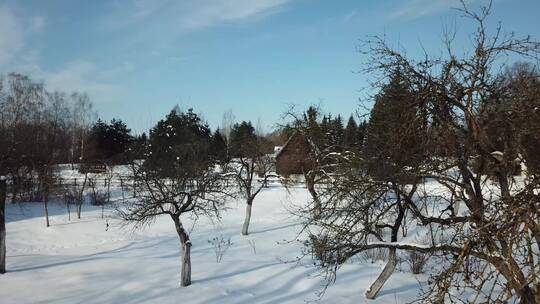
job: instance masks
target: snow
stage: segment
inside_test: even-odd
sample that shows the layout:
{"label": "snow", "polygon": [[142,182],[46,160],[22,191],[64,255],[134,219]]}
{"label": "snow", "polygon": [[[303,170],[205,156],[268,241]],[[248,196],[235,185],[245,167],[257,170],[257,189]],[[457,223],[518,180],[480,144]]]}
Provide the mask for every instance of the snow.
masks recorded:
{"label": "snow", "polygon": [[[232,202],[220,222],[203,219],[196,220],[186,219],[185,227],[192,228],[192,286],[180,288],[180,246],[171,220],[166,217],[159,218],[154,224],[141,231],[124,226],[110,210],[102,220],[100,208],[86,205],[80,220],[73,215],[69,222],[64,207],[58,203],[50,202],[51,227],[46,228],[41,203],[7,204],[7,274],[0,276],[0,297],[2,303],[301,303],[317,299],[324,282],[310,260],[305,258],[301,263],[294,262],[301,252],[301,243],[294,240],[299,230],[298,221],[286,211],[291,201],[296,204],[308,201],[308,193],[302,186],[288,191],[276,183],[259,194],[254,203],[250,236],[239,235],[246,205],[241,201]],[[408,303],[418,294],[420,282],[427,281],[426,275],[413,275],[406,269],[396,271],[382,289],[376,301],[366,300],[363,293],[383,268],[383,263],[372,264],[354,258],[339,270],[336,283],[328,288],[320,303]],[[214,248],[207,241],[220,236],[233,242],[220,263],[216,263]],[[255,245],[255,253],[250,242]]]}

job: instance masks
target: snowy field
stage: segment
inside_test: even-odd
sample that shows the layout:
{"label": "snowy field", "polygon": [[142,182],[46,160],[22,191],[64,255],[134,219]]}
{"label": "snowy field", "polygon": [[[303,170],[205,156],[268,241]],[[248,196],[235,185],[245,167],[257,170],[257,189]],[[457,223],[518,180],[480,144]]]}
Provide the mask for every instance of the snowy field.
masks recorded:
{"label": "snowy field", "polygon": [[[172,221],[165,217],[158,219],[152,226],[136,231],[122,225],[109,209],[105,214],[105,219],[101,218],[101,208],[85,205],[80,221],[73,213],[69,222],[64,206],[58,203],[51,203],[51,227],[46,228],[41,203],[30,203],[7,206],[7,274],[0,276],[0,303],[240,303],[303,303],[317,299],[324,282],[307,258],[300,264],[293,261],[301,252],[301,243],[293,241],[299,229],[298,222],[286,211],[292,201],[296,204],[308,201],[307,191],[301,187],[289,192],[277,184],[265,190],[255,199],[249,237],[239,234],[244,215],[244,203],[240,201],[231,203],[219,222],[212,222],[206,219],[186,220],[185,226],[192,229],[192,286],[180,289],[180,246]],[[339,271],[337,282],[329,287],[318,303],[407,303],[418,294],[421,282],[426,282],[426,275],[412,275],[406,266],[399,267],[383,288],[375,301],[367,301],[362,294],[384,266],[382,262],[372,264],[359,259],[346,263]],[[220,236],[233,242],[221,261],[217,263],[214,249],[208,240]]]}

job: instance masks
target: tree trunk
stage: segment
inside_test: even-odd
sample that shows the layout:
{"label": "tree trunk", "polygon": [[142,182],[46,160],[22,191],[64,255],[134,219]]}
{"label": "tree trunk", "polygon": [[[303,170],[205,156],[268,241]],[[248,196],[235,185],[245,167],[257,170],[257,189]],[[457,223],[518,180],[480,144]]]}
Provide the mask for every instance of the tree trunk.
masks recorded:
{"label": "tree trunk", "polygon": [[136,189],[136,185],[135,180],[133,180],[132,185],[132,189],[133,195],[132,193],[133,198],[136,198],[137,196]]}
{"label": "tree trunk", "polygon": [[[377,278],[367,290],[365,294],[368,299],[375,299],[378,293],[385,283],[390,277],[394,271],[397,263],[396,252],[396,248],[389,248],[389,254],[388,261],[383,270]],[[397,242],[398,238],[399,229],[402,224],[405,214],[406,209],[403,207],[401,198],[398,194],[397,206],[398,210],[398,214],[393,226],[391,230],[391,243]],[[395,193],[398,193],[397,189]]]}
{"label": "tree trunk", "polygon": [[367,289],[365,294],[368,299],[375,299],[378,293],[382,287],[392,274],[394,272],[396,265],[396,249],[392,247],[389,251],[389,260],[383,270],[371,286]]}
{"label": "tree trunk", "polygon": [[46,227],[50,227],[49,214],[48,209],[49,191],[49,187],[46,180],[45,182],[42,182],[42,195],[44,204],[44,208],[46,223]]}
{"label": "tree trunk", "polygon": [[517,292],[519,299],[519,303],[522,304],[533,304],[538,303],[535,298],[535,295],[533,291],[529,286],[525,286],[525,287],[519,290],[517,290]]}
{"label": "tree trunk", "polygon": [[321,203],[317,193],[315,189],[315,177],[308,173],[308,174],[305,175],[306,184],[308,191],[310,194],[313,200],[314,206],[314,219],[318,219],[320,217],[321,211]]}
{"label": "tree trunk", "polygon": [[190,250],[192,245],[188,238],[188,240],[187,241],[182,243],[182,251],[183,251],[181,259],[181,286],[185,287],[191,285],[191,267]]}
{"label": "tree trunk", "polygon": [[82,204],[79,203],[77,206],[77,218],[80,219],[81,219]]}
{"label": "tree trunk", "polygon": [[[79,203],[77,212],[78,218],[79,219],[81,219],[82,207],[82,206],[84,203],[85,198],[84,191],[86,185],[88,181],[88,172],[85,172],[85,176],[81,188],[79,199]],[[81,156],[83,152],[81,150]]]}
{"label": "tree trunk", "polygon": [[122,198],[122,202],[126,201],[125,200],[124,187],[124,183],[122,177],[120,177],[120,185]]}
{"label": "tree trunk", "polygon": [[21,179],[18,177],[14,175],[13,174],[12,181],[12,189],[11,194],[12,192],[12,198],[11,200],[14,205],[15,205],[17,196],[18,196],[21,189]]}
{"label": "tree trunk", "polygon": [[246,206],[246,210],[245,219],[242,228],[242,235],[248,235],[248,231],[251,217],[252,204],[252,200],[250,200],[248,199]]}
{"label": "tree trunk", "polygon": [[5,207],[7,187],[5,178],[0,177],[0,274],[6,273],[6,237],[5,216]]}
{"label": "tree trunk", "polygon": [[50,227],[49,217],[48,206],[48,199],[47,197],[44,201],[44,207],[46,222],[46,227]]}
{"label": "tree trunk", "polygon": [[182,253],[181,260],[181,279],[180,286],[185,287],[191,285],[191,262],[190,253],[192,244],[187,233],[183,227],[181,223],[179,218],[173,215],[171,215],[175,224],[176,229],[181,243],[181,249]]}

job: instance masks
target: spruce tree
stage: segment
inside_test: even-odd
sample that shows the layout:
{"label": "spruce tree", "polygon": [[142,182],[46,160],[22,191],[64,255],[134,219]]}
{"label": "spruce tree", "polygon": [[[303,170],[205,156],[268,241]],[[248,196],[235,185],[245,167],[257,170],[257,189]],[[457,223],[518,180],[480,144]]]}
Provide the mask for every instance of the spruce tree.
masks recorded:
{"label": "spruce tree", "polygon": [[406,81],[400,74],[396,73],[376,97],[367,128],[367,138],[365,150],[366,155],[371,159],[370,173],[380,178],[394,174],[408,166],[417,166],[423,156],[423,146],[421,142],[425,137],[422,133],[422,126],[414,93],[410,90]]}
{"label": "spruce tree", "polygon": [[343,144],[344,148],[349,149],[354,148],[357,144],[357,136],[358,128],[357,124],[352,115],[351,115],[343,132]]}
{"label": "spruce tree", "polygon": [[216,159],[214,160],[222,162],[226,160],[227,160],[227,145],[226,141],[224,137],[221,133],[219,129],[217,129],[213,134],[211,140],[211,152],[212,156]]}
{"label": "spruce tree", "polygon": [[180,172],[179,168],[185,168],[184,174],[191,174],[188,170],[194,170],[195,173],[212,164],[212,157],[210,151],[211,134],[209,128],[193,110],[189,108],[188,112],[182,112],[178,110],[171,111],[164,120],[159,121],[155,127],[150,132],[148,155],[146,163],[149,167],[160,171],[163,176],[167,176]]}
{"label": "spruce tree", "polygon": [[258,149],[256,148],[257,142],[257,135],[255,134],[255,130],[251,122],[242,121],[241,123],[236,123],[231,130],[229,141],[229,155],[232,157],[249,157],[256,153]]}

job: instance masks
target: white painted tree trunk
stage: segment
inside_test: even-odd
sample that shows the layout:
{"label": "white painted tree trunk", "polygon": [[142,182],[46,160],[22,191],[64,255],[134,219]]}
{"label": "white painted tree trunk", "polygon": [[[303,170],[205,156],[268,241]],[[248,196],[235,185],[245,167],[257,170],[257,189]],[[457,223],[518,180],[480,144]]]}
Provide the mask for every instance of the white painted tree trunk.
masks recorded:
{"label": "white painted tree trunk", "polygon": [[246,206],[246,211],[244,223],[242,229],[242,235],[248,235],[249,226],[251,217],[252,203],[248,203]]}
{"label": "white painted tree trunk", "polygon": [[375,299],[378,293],[385,283],[387,281],[394,271],[396,266],[396,249],[392,248],[389,253],[389,260],[383,270],[377,278],[372,284],[366,291],[365,294],[368,299]]}
{"label": "white painted tree trunk", "polygon": [[461,206],[461,201],[457,199],[456,199],[453,207],[454,209],[454,213],[457,215],[459,215],[459,211]]}
{"label": "white painted tree trunk", "polygon": [[176,229],[180,240],[182,253],[181,260],[181,277],[180,286],[185,287],[191,285],[191,257],[190,259],[191,247],[192,245],[188,235],[184,229],[182,224],[178,216],[171,215],[172,218],[175,224]]}
{"label": "white painted tree trunk", "polygon": [[186,242],[182,244],[182,251],[183,251],[181,259],[181,286],[184,287],[191,285],[191,262],[190,255],[191,243],[188,239]]}

